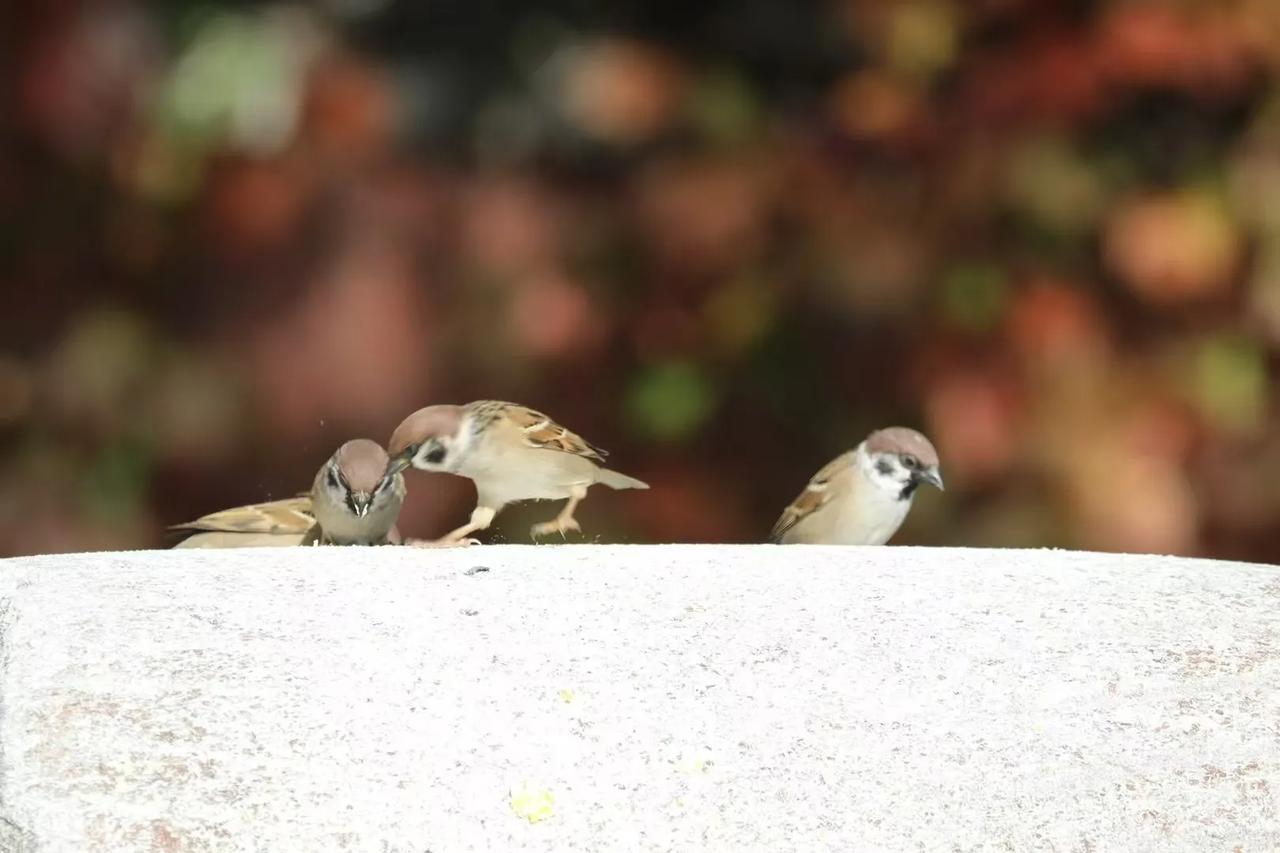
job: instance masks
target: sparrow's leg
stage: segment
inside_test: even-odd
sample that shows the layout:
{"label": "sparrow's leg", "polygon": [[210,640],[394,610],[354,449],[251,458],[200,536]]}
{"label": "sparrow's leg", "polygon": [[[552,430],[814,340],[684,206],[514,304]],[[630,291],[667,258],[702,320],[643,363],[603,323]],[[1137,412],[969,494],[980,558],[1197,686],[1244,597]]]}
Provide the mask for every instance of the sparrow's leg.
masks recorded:
{"label": "sparrow's leg", "polygon": [[469,538],[451,539],[447,536],[436,540],[428,540],[412,538],[405,541],[403,545],[416,548],[439,548],[464,547],[481,544],[480,540],[473,538]]}
{"label": "sparrow's leg", "polygon": [[568,531],[580,531],[580,527],[574,516],[574,512],[578,504],[585,498],[587,490],[585,486],[576,486],[571,490],[569,499],[556,518],[551,521],[534,525],[531,529],[531,535],[536,538],[552,533],[559,532],[562,536]]}
{"label": "sparrow's leg", "polygon": [[467,537],[470,533],[488,528],[496,514],[496,509],[482,506],[477,506],[473,512],[469,523],[454,530],[435,541],[412,539],[405,543],[412,547],[450,547],[480,544],[478,540]]}

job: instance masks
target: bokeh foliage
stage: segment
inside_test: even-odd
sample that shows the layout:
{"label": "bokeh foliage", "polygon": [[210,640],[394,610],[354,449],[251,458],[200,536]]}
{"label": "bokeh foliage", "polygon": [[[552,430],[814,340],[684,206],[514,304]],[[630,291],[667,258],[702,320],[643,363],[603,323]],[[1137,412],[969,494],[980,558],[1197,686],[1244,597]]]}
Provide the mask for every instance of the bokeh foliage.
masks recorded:
{"label": "bokeh foliage", "polygon": [[[360,434],[384,441],[402,414],[430,402],[505,397],[542,408],[612,451],[615,466],[653,483],[651,493],[593,497],[583,508],[586,526],[605,541],[757,541],[814,470],[879,424],[902,423],[926,429],[940,447],[949,491],[924,494],[898,541],[935,544],[1038,545],[1184,553],[1280,562],[1280,439],[1275,394],[1280,322],[1280,5],[1271,0],[848,0],[841,2],[416,3],[405,0],[335,0],[307,3],[16,3],[0,31],[9,101],[0,153],[0,328],[0,554],[157,545],[165,523],[302,489],[337,443]],[[453,478],[414,474],[403,527],[426,537],[458,523],[469,509],[470,486]],[[497,536],[518,541],[543,508],[505,514]]]}

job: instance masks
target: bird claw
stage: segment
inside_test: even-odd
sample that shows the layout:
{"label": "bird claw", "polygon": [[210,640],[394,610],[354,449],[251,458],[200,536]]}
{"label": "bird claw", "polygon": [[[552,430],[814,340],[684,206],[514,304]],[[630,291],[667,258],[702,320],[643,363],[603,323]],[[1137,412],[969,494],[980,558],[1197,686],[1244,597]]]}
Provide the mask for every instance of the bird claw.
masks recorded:
{"label": "bird claw", "polygon": [[405,543],[406,546],[417,548],[438,548],[467,547],[481,544],[478,539],[468,537],[455,540],[442,539],[438,540],[408,539]]}
{"label": "bird claw", "polygon": [[549,534],[559,532],[563,538],[567,538],[567,532],[582,532],[579,523],[573,518],[557,519],[547,522],[533,525],[531,529],[531,536],[536,539]]}

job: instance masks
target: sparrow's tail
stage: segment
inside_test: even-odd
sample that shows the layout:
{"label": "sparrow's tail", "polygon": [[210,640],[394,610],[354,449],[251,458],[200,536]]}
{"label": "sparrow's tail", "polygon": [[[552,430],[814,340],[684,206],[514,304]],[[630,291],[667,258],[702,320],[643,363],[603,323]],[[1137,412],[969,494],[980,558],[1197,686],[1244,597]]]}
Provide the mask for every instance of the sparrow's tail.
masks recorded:
{"label": "sparrow's tail", "polygon": [[596,482],[600,483],[615,489],[649,489],[648,484],[639,480],[606,468],[599,468],[596,477]]}

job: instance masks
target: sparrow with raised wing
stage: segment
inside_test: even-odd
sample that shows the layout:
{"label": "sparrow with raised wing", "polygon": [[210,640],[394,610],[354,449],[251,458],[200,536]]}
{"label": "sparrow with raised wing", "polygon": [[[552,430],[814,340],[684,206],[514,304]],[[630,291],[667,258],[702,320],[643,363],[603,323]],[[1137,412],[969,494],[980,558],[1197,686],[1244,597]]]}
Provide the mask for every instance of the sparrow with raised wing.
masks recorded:
{"label": "sparrow with raised wing", "polygon": [[318,471],[309,494],[287,499],[223,510],[172,528],[198,532],[174,547],[232,547],[254,545],[334,544],[341,545],[366,545],[399,544],[402,539],[395,525],[404,499],[405,487],[403,475],[387,473],[389,458],[382,446],[368,439],[354,439],[343,444]]}
{"label": "sparrow with raised wing", "polygon": [[421,470],[445,472],[473,479],[477,489],[477,505],[468,522],[445,536],[441,542],[460,541],[475,532],[487,528],[504,505],[517,501],[569,499],[555,519],[532,527],[532,536],[581,530],[573,514],[591,486],[598,483],[617,489],[648,489],[647,483],[601,466],[607,453],[538,411],[514,403],[485,400],[462,405],[439,405],[426,407],[411,414],[397,427],[389,443],[391,461],[386,474],[390,477],[411,466]]}
{"label": "sparrow with raised wing", "polygon": [[812,478],[803,492],[784,510],[771,531],[770,541],[787,544],[883,545],[895,534],[907,515],[919,485],[924,482],[943,490],[937,452],[928,439],[917,431],[902,427],[891,427],[875,431],[856,447],[831,461]]}

